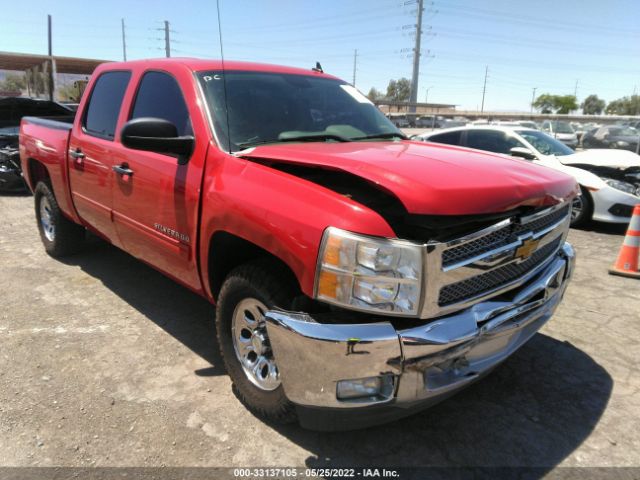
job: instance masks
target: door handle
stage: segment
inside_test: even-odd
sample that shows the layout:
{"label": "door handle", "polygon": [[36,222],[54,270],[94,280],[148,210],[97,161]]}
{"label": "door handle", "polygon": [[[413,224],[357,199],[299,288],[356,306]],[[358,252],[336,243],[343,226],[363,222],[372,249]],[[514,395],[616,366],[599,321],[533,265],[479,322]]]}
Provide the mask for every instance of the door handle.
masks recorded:
{"label": "door handle", "polygon": [[78,148],[78,149],[70,151],[69,154],[70,156],[76,160],[80,160],[85,158],[85,154]]}
{"label": "door handle", "polygon": [[124,164],[114,166],[112,167],[113,171],[120,175],[125,176],[125,175],[130,176],[134,175],[134,171],[130,169],[126,163],[122,163]]}

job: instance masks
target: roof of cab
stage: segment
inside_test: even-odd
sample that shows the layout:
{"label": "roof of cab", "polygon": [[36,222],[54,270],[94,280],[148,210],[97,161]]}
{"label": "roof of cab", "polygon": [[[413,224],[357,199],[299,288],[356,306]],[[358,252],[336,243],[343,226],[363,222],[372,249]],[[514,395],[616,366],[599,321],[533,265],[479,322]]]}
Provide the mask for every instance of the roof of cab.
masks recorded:
{"label": "roof of cab", "polygon": [[[203,59],[184,57],[173,57],[171,58],[162,58],[138,60],[123,62],[111,62],[107,64],[109,69],[114,69],[131,67],[144,65],[145,67],[156,68],[162,68],[162,64],[172,64],[179,63],[194,71],[222,70],[223,66],[223,62],[218,59]],[[336,79],[337,77],[328,74],[315,71],[310,68],[308,69],[269,64],[224,60],[224,69],[230,71],[249,71],[279,73],[314,76]]]}

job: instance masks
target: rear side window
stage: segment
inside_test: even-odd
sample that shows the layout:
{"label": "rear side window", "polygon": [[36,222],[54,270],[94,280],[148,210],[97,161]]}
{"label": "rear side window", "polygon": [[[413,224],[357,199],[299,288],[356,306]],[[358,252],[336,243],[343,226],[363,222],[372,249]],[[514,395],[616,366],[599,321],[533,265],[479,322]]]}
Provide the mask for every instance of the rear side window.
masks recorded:
{"label": "rear side window", "polygon": [[177,127],[178,135],[192,135],[192,128],[187,107],[179,85],[173,77],[166,73],[153,71],[145,73],[139,87],[130,119],[145,117],[151,117],[163,119],[171,122]]}
{"label": "rear side window", "polygon": [[453,131],[450,132],[434,135],[428,138],[428,142],[442,143],[452,145],[459,145],[461,136],[463,131]]}
{"label": "rear side window", "polygon": [[470,148],[498,153],[510,154],[510,149],[514,147],[524,147],[520,142],[513,138],[508,137],[504,132],[491,130],[469,130],[467,133],[467,139],[466,146]]}
{"label": "rear side window", "polygon": [[103,73],[97,80],[91,94],[85,115],[83,125],[86,133],[92,135],[111,140],[114,138],[118,115],[120,110],[125,91],[131,76],[131,72],[119,71]]}

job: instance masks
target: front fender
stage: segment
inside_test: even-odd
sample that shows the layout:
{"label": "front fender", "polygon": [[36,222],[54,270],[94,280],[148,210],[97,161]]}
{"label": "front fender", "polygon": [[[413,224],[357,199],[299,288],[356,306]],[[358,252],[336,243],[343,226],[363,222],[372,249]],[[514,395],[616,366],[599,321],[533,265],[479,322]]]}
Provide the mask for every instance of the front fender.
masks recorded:
{"label": "front fender", "polygon": [[318,250],[324,230],[332,226],[358,233],[386,237],[395,237],[393,230],[379,214],[347,197],[311,182],[266,166],[219,152],[214,150],[207,162],[211,166],[206,175],[203,187],[202,222],[200,245],[200,255],[206,292],[211,292],[208,271],[209,241],[214,233],[222,231],[235,235],[254,244],[276,256],[289,266],[297,278],[301,289],[308,296],[312,297]]}

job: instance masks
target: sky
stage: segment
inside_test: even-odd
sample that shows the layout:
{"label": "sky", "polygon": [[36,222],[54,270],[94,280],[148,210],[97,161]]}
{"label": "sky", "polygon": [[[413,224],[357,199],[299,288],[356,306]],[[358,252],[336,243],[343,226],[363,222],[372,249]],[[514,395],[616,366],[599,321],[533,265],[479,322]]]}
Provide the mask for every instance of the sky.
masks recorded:
{"label": "sky", "polygon": [[[433,0],[424,0],[422,51],[418,95],[419,101],[455,104],[461,109],[476,110],[480,108],[486,66],[488,71],[484,109],[496,111],[529,111],[532,93],[577,94],[579,102],[592,93],[608,101],[640,91],[640,5],[638,0]],[[246,60],[311,68],[319,60],[326,72],[353,82],[354,50],[357,54],[355,85],[366,94],[372,86],[384,92],[390,79],[412,76],[417,0],[220,0],[224,57],[228,60]],[[121,18],[125,20],[127,59],[164,57],[164,20],[170,21],[172,56],[221,58],[216,0],[106,0],[89,2],[30,0],[26,3],[0,0],[0,51],[47,54],[47,13],[53,16],[53,54],[122,61]]]}

